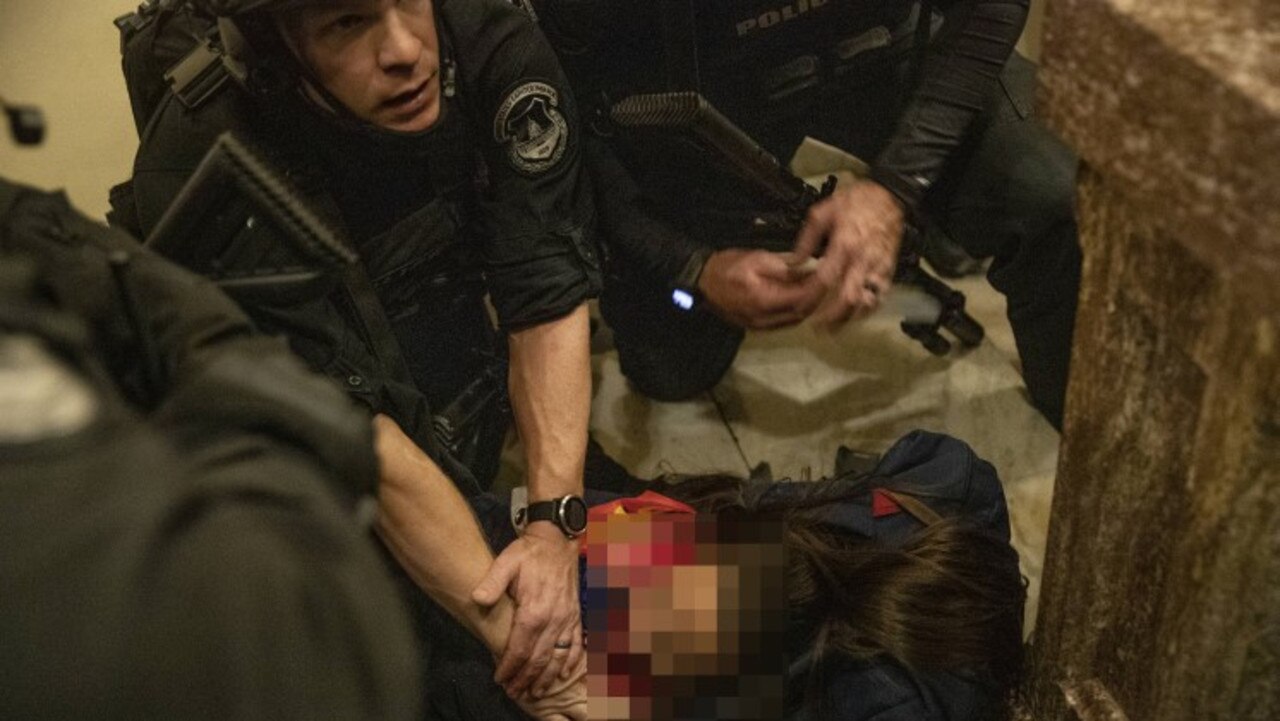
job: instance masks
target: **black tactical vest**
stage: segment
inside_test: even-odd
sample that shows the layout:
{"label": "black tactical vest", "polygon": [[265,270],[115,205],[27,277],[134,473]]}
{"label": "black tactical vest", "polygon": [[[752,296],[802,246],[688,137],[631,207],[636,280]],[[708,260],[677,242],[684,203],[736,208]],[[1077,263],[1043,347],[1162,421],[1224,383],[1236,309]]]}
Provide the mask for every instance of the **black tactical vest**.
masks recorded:
{"label": "black tactical vest", "polygon": [[[496,471],[497,456],[509,418],[505,396],[505,350],[486,313],[480,268],[463,225],[476,198],[477,155],[461,99],[446,96],[440,123],[418,138],[383,136],[321,116],[297,97],[258,98],[229,81],[191,107],[180,86],[165,95],[143,135],[129,199],[136,211],[137,231],[144,236],[151,231],[216,137],[228,129],[260,150],[298,186],[309,203],[334,226],[344,228],[362,261],[329,296],[283,307],[262,305],[244,308],[263,331],[287,336],[293,349],[312,366],[340,382],[351,395],[375,411],[391,415],[468,492],[479,489],[474,477],[486,479]],[[442,31],[442,57],[448,59],[452,48]]]}

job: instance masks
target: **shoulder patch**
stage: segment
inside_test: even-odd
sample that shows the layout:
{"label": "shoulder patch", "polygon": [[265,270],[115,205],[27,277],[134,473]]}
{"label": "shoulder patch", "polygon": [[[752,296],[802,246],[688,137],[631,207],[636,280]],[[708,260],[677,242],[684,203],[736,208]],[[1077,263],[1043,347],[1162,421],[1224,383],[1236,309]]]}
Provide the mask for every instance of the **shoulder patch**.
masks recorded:
{"label": "shoulder patch", "polygon": [[513,167],[523,173],[540,174],[556,166],[563,156],[569,141],[569,127],[560,109],[560,92],[548,83],[534,81],[523,83],[510,92],[499,106],[494,118],[494,139],[506,148],[509,160]]}

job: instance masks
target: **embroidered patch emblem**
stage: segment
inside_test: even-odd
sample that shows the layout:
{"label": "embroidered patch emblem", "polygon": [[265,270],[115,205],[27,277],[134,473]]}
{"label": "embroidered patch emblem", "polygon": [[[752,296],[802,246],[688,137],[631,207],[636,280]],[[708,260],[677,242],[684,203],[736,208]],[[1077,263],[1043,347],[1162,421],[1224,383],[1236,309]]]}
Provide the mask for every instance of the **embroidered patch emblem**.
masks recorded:
{"label": "embroidered patch emblem", "polygon": [[509,160],[517,170],[531,174],[540,174],[555,166],[563,156],[569,140],[569,127],[559,108],[560,94],[553,86],[540,82],[528,82],[510,92],[497,111],[494,123],[494,136],[498,143],[507,146]]}

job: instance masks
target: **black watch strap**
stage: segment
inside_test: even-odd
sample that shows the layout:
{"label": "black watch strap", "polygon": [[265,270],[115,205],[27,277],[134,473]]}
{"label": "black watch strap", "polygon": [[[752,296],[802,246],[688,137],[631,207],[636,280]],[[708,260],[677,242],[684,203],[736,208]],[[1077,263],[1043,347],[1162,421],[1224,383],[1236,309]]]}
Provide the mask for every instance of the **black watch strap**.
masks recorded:
{"label": "black watch strap", "polygon": [[678,307],[687,311],[691,311],[702,297],[698,287],[698,282],[707,262],[713,251],[709,248],[699,247],[689,257],[680,271],[672,281],[672,302]]}
{"label": "black watch strap", "polygon": [[699,247],[693,252],[672,282],[673,288],[684,290],[691,293],[696,293],[698,289],[698,282],[706,263],[713,251],[706,247]]}
{"label": "black watch strap", "polygon": [[524,518],[526,524],[538,521],[549,521],[553,523],[569,538],[576,538],[586,531],[586,505],[581,497],[574,495],[568,495],[560,498],[529,504],[525,511]]}

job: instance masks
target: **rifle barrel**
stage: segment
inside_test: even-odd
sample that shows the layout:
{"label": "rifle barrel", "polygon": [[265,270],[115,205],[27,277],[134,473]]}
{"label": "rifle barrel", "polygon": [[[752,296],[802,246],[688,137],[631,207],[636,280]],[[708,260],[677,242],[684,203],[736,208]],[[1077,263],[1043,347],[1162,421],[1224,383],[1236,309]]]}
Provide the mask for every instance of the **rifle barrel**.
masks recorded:
{"label": "rifle barrel", "polygon": [[801,215],[819,198],[818,193],[802,180],[791,174],[778,159],[722,114],[703,97],[695,91],[633,95],[612,106],[609,117],[621,127],[679,129],[690,132],[700,141],[713,149],[736,170],[738,174],[770,199]]}

